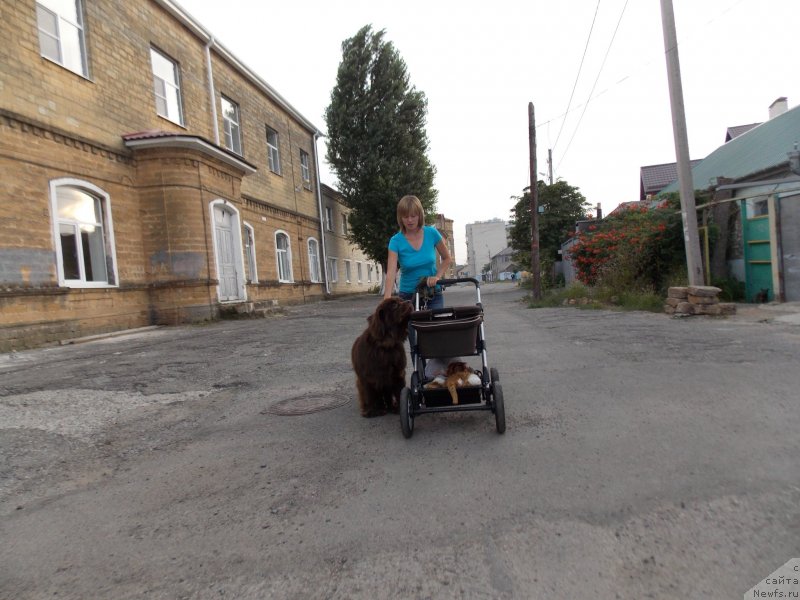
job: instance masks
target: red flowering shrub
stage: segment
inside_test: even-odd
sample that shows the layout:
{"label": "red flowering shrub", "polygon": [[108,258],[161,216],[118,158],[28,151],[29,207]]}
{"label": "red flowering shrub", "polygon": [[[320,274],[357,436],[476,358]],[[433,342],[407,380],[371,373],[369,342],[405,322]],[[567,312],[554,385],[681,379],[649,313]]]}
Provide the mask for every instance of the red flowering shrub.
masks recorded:
{"label": "red flowering shrub", "polygon": [[624,209],[619,215],[606,219],[596,226],[590,226],[587,232],[578,234],[576,243],[569,251],[578,279],[586,285],[634,286],[647,288],[653,291],[659,291],[672,271],[685,262],[681,217],[674,201],[664,201],[652,208],[643,206]]}

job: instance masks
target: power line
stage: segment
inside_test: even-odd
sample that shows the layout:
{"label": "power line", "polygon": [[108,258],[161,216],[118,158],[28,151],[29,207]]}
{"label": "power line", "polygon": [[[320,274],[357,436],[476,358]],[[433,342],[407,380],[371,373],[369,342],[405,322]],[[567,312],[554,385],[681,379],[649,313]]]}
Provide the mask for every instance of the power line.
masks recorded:
{"label": "power line", "polygon": [[628,0],[626,0],[621,12],[611,39],[592,87],[589,93],[589,97],[585,103],[581,114],[570,139],[564,151],[561,155],[558,165],[556,169],[557,170],[566,155],[569,148],[576,135],[589,104],[592,98],[592,95],[598,82],[620,26],[623,17],[628,4]]}
{"label": "power line", "polygon": [[[568,103],[565,115],[569,113],[571,104],[573,99],[584,61],[587,53],[592,33],[596,20],[597,15],[599,11],[600,0],[598,0],[589,33],[586,42],[583,54]],[[564,119],[556,139],[556,141],[553,145],[554,149],[557,145],[565,124],[566,119]]]}
{"label": "power line", "polygon": [[[600,97],[611,89],[633,77],[656,61],[656,59],[652,59],[645,62],[622,77],[613,84],[603,90],[596,95],[587,99],[587,103]],[[536,125],[537,129],[550,124],[556,121],[564,119],[571,113],[585,106],[585,104],[580,104],[574,107],[569,108],[563,113],[541,122]],[[717,16],[705,22],[703,27],[708,27],[746,0],[738,0],[722,11]],[[688,36],[680,41],[685,44],[695,36]]]}

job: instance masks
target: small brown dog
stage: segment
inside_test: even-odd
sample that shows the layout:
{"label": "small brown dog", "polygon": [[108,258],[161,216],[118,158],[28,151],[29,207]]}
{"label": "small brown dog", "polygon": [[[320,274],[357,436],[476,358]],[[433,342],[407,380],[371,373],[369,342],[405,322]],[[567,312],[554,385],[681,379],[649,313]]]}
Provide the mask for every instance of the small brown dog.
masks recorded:
{"label": "small brown dog", "polygon": [[480,379],[468,365],[462,361],[454,361],[448,364],[445,374],[437,377],[429,383],[425,385],[426,389],[442,388],[446,387],[451,395],[452,403],[456,405],[459,403],[458,397],[457,388],[468,385],[480,385]]}
{"label": "small brown dog", "polygon": [[372,417],[384,415],[387,411],[398,412],[400,393],[405,384],[406,352],[404,345],[408,332],[408,325],[413,308],[411,303],[393,297],[384,300],[378,305],[374,313],[367,318],[368,324],[367,328],[354,342],[351,353],[351,359],[356,378],[356,382],[360,412],[363,417]]}

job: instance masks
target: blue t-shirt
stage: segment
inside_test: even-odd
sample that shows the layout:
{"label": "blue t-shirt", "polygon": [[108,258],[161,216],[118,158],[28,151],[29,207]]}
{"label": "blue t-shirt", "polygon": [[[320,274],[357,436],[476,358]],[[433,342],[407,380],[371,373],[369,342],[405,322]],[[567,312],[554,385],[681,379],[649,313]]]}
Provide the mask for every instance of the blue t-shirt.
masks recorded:
{"label": "blue t-shirt", "polygon": [[429,226],[423,226],[423,241],[419,250],[415,250],[410,244],[403,233],[399,232],[390,239],[388,249],[398,254],[398,265],[401,270],[400,274],[399,291],[407,293],[413,293],[421,277],[436,276],[436,246],[443,238],[436,228]]}

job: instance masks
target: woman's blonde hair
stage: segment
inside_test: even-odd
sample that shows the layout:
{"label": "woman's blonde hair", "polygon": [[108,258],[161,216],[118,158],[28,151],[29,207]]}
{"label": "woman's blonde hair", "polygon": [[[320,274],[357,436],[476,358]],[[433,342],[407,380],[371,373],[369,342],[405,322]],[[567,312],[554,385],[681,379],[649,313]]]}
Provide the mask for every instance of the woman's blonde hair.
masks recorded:
{"label": "woman's blonde hair", "polygon": [[403,221],[405,217],[411,216],[416,214],[419,219],[419,227],[423,227],[425,223],[423,206],[419,198],[413,195],[406,195],[399,200],[397,207],[397,221],[400,228],[401,232],[405,233],[405,227]]}

